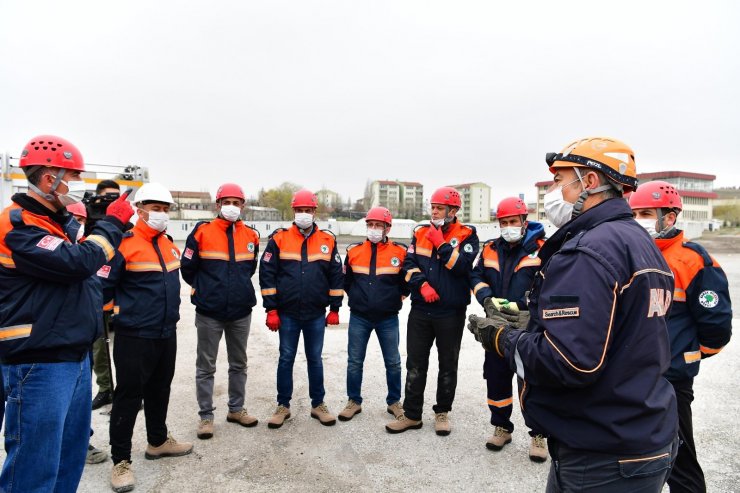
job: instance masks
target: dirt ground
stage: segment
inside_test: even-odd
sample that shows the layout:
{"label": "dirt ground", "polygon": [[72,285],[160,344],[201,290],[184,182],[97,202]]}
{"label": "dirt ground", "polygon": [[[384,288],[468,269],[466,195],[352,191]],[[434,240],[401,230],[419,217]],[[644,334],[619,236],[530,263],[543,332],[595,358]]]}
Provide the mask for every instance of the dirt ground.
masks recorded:
{"label": "dirt ground", "polygon": [[[426,395],[423,429],[390,436],[383,428],[390,417],[385,410],[385,374],[377,339],[371,339],[365,364],[363,412],[350,421],[326,428],[310,417],[305,358],[300,350],[294,370],[295,386],[291,419],[279,430],[267,429],[266,422],[274,408],[278,337],[264,326],[264,310],[255,309],[248,349],[249,363],[246,406],[261,421],[257,427],[248,429],[225,421],[227,394],[227,366],[223,341],[216,376],[215,399],[217,407],[215,437],[201,442],[195,435],[198,419],[194,384],[196,343],[193,308],[189,301],[188,288],[183,282],[177,368],[172,387],[168,425],[176,439],[196,442],[193,455],[152,461],[143,459],[146,440],[142,413],[136,423],[133,448],[133,465],[137,480],[136,492],[231,492],[306,491],[326,492],[347,491],[543,491],[550,463],[534,464],[527,458],[528,438],[517,404],[512,418],[516,426],[513,443],[500,452],[490,452],[483,446],[491,431],[482,370],[483,350],[466,331],[461,350],[457,394],[451,418],[452,434],[444,438],[434,435],[432,407],[436,385],[436,358],[432,358]],[[695,384],[694,420],[695,436],[709,491],[718,492],[740,491],[740,430],[735,426],[740,412],[740,393],[737,389],[737,376],[740,372],[740,350],[735,339],[721,354],[705,362]],[[338,412],[345,402],[346,329],[349,313],[345,305],[341,312],[342,326],[326,330],[324,353],[326,400],[332,412]],[[712,238],[704,243],[724,267],[731,282],[736,327],[740,305],[740,249],[737,238]],[[79,491],[93,493],[109,491],[110,462],[86,466]],[[94,444],[107,450],[108,416],[98,411],[93,412]],[[401,314],[401,354],[405,362],[405,323],[409,308],[407,301]],[[480,311],[476,305],[471,305],[470,313]]]}

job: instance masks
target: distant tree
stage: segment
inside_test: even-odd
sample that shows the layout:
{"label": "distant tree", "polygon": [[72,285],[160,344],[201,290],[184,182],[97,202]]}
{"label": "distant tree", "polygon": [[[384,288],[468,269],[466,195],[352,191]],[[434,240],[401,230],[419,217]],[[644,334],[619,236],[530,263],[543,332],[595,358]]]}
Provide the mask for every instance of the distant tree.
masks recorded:
{"label": "distant tree", "polygon": [[733,227],[740,226],[740,204],[729,204],[727,205],[715,206],[713,209],[713,214],[715,218],[720,219],[725,222],[725,224]]}
{"label": "distant tree", "polygon": [[369,210],[372,204],[372,181],[367,178],[364,193],[362,201],[364,210]]}
{"label": "distant tree", "polygon": [[292,218],[292,213],[291,202],[293,194],[298,190],[302,188],[301,186],[290,182],[285,182],[276,188],[267,190],[260,189],[258,201],[260,206],[267,207],[271,207],[277,209],[280,213],[283,220]]}

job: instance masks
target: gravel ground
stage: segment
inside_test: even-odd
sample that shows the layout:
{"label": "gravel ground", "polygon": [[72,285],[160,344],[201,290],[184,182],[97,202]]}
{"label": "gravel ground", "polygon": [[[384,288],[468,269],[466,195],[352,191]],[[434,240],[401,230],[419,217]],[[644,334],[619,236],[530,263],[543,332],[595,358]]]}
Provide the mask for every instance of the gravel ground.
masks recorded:
{"label": "gravel ground", "polygon": [[[483,444],[492,430],[485,401],[485,385],[482,375],[483,350],[466,331],[463,339],[456,401],[450,417],[453,431],[448,437],[437,437],[433,430],[434,378],[428,381],[423,429],[398,435],[387,434],[383,426],[391,417],[385,412],[385,375],[377,339],[371,339],[365,366],[363,412],[349,422],[338,422],[336,426],[326,428],[310,417],[305,358],[300,350],[294,370],[295,387],[291,410],[293,417],[281,429],[271,430],[265,425],[275,406],[275,374],[278,355],[278,336],[265,329],[263,309],[256,309],[248,348],[249,366],[246,407],[261,420],[259,426],[247,429],[225,421],[227,394],[227,364],[222,340],[215,387],[216,415],[215,437],[201,442],[195,435],[198,419],[194,385],[195,340],[194,310],[188,299],[188,288],[183,282],[177,368],[172,387],[168,425],[176,439],[196,442],[194,452],[189,456],[150,461],[144,459],[146,440],[143,415],[137,420],[133,445],[133,461],[137,482],[136,491],[164,492],[313,491],[323,492],[346,491],[543,491],[550,463],[534,464],[527,458],[528,438],[517,405],[513,419],[517,428],[512,444],[500,452],[489,452]],[[740,413],[740,399],[736,376],[740,370],[740,351],[735,340],[720,355],[705,362],[695,384],[694,420],[695,436],[710,492],[740,491],[740,433],[734,426]],[[332,412],[339,412],[345,401],[346,323],[326,331],[324,353],[326,400]],[[93,493],[109,491],[110,462],[86,466],[79,491]],[[740,304],[740,255],[734,252],[715,255],[730,277],[737,327]],[[93,413],[94,443],[101,447],[107,440],[108,415],[97,411]],[[407,301],[401,314],[401,354],[405,362],[405,323],[409,308]],[[437,374],[435,357],[430,364],[430,377]],[[348,321],[348,308],[342,307],[341,321]]]}

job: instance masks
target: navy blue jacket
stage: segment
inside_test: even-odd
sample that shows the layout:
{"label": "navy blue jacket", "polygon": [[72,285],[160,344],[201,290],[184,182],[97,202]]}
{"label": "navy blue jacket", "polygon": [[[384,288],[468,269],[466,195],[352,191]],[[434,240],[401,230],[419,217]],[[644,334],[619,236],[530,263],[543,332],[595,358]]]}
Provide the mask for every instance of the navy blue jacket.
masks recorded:
{"label": "navy blue jacket", "polygon": [[[465,311],[470,302],[470,273],[479,249],[479,242],[475,227],[461,224],[456,220],[443,230],[444,241],[438,250],[425,236],[430,225],[417,226],[402,267],[406,274],[405,278],[411,291],[412,309],[418,309],[429,315],[448,316]],[[440,300],[430,304],[425,302],[419,290],[425,281],[438,292]]]}
{"label": "navy blue jacket", "polygon": [[524,380],[521,403],[527,426],[543,431],[571,448],[611,454],[644,454],[670,444],[677,434],[676,398],[672,386],[663,376],[671,363],[666,319],[674,286],[673,275],[651,238],[632,218],[632,212],[624,198],[608,199],[589,209],[559,229],[540,251],[543,267],[536,276],[529,298],[531,319],[527,331],[509,331],[504,342],[505,356],[511,368]]}
{"label": "navy blue jacket", "polygon": [[93,343],[102,334],[102,297],[100,283],[94,274],[106,261],[111,259],[122,237],[121,225],[107,220],[98,221],[87,239],[79,244],[74,241],[80,224],[64,211],[55,214],[38,202],[24,194],[16,194],[13,198],[14,203],[0,214],[0,359],[6,364],[79,361],[88,354]]}
{"label": "navy blue jacket", "polygon": [[666,375],[669,381],[675,382],[692,378],[698,374],[701,360],[719,353],[731,338],[732,322],[732,310],[727,277],[717,262],[697,243],[683,241],[684,237],[682,232],[677,230],[675,235],[669,238],[655,240],[675,277],[675,285],[672,308],[668,320],[668,326],[672,356],[671,366]]}
{"label": "navy blue jacket", "polygon": [[251,277],[255,274],[259,249],[259,234],[241,221],[231,222],[219,217],[209,222],[198,223],[187,239],[181,261],[181,271],[183,279],[191,286],[191,301],[195,306],[198,313],[220,321],[234,321],[248,316],[257,302]]}
{"label": "navy blue jacket", "polygon": [[260,261],[259,279],[265,311],[278,310],[279,314],[302,320],[310,320],[325,315],[327,306],[333,311],[339,311],[344,293],[343,288],[343,272],[341,258],[337,251],[335,237],[331,233],[320,230],[314,224],[310,234],[306,238],[301,232],[294,223],[290,228],[278,230],[272,233]]}
{"label": "navy blue jacket", "polygon": [[404,275],[402,268],[406,253],[407,246],[390,241],[381,242],[376,244],[367,240],[362,243],[352,245],[348,247],[345,263],[344,289],[348,297],[348,303],[351,311],[366,319],[376,322],[397,315],[402,306],[402,298],[408,295],[408,290],[404,281]]}
{"label": "navy blue jacket", "polygon": [[527,224],[525,236],[521,241],[513,245],[508,242],[501,237],[485,243],[476,265],[471,274],[471,287],[478,301],[482,306],[485,299],[490,297],[499,298],[504,298],[512,302],[516,302],[520,310],[527,309],[525,294],[530,288],[536,272],[540,269],[541,263],[538,252],[544,242],[545,233],[542,224],[532,221]]}
{"label": "navy blue jacket", "polygon": [[112,261],[99,270],[97,275],[102,281],[107,308],[113,308],[115,329],[116,333],[151,339],[164,339],[174,336],[179,317],[180,293],[180,252],[166,234],[158,232],[147,225],[145,221],[139,220],[131,231],[126,233]]}

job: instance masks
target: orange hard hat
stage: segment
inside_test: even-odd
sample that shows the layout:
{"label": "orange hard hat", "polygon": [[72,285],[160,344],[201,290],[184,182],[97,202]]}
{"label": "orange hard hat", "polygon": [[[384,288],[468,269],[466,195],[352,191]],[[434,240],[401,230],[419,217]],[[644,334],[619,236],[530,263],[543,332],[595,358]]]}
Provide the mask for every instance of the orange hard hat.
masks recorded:
{"label": "orange hard hat", "polygon": [[622,186],[625,192],[637,189],[637,176],[633,150],[624,143],[616,139],[604,137],[590,137],[573,142],[568,145],[559,153],[548,153],[545,158],[550,170],[553,174],[560,168],[584,167],[600,171],[606,175],[608,179]]}

